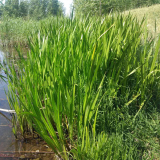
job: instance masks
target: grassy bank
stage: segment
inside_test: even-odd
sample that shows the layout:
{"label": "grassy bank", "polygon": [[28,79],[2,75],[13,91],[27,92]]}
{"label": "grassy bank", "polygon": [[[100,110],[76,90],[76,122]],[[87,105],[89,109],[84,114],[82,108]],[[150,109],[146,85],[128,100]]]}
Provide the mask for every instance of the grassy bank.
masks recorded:
{"label": "grassy bank", "polygon": [[29,43],[30,49],[27,60],[22,58],[18,72],[13,65],[10,69],[11,73],[9,76],[9,88],[10,92],[8,97],[11,108],[16,110],[17,118],[14,122],[13,132],[16,134],[18,124],[23,135],[28,131],[33,132],[34,130],[44,139],[57,155],[63,159],[101,159],[120,159],[124,160],[133,159],[133,160],[159,158],[159,138],[160,134],[159,103],[160,98],[159,94],[160,90],[159,85],[160,68],[159,63],[159,54],[160,41],[148,41],[148,34],[143,29],[143,23],[140,24],[138,20],[129,16],[124,17],[120,16],[108,16],[103,19],[97,18],[83,18],[50,20],[47,24],[42,24],[38,33],[33,35]]}
{"label": "grassy bank", "polygon": [[139,8],[131,10],[124,12],[127,16],[130,12],[133,16],[136,16],[137,17],[139,21],[143,21],[142,20],[145,15],[147,22],[146,20],[148,31],[154,36],[156,36],[160,34],[160,5],[158,4],[159,5],[154,5],[149,7]]}
{"label": "grassy bank", "polygon": [[115,11],[122,12],[124,11],[133,9],[138,8],[146,7],[157,4],[160,4],[160,0],[126,0],[108,0],[110,1],[102,0],[84,0],[78,1],[80,0],[74,0],[74,5],[76,14],[81,14],[85,15],[90,14],[90,16],[99,16],[108,14]]}

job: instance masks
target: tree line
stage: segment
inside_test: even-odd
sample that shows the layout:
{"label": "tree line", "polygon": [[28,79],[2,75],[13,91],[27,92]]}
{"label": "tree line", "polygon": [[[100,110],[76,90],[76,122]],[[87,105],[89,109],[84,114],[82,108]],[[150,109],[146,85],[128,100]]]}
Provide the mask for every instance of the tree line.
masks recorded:
{"label": "tree line", "polygon": [[48,16],[57,16],[58,14],[60,15],[64,15],[64,8],[62,3],[57,0],[5,0],[5,4],[4,2],[3,4],[1,0],[0,9],[0,15],[2,16],[6,15],[5,16],[13,17],[15,18],[20,17],[33,18],[38,20],[44,18]]}
{"label": "tree line", "polygon": [[[17,18],[17,17],[32,18],[39,20],[48,17],[46,16],[51,16],[64,15],[64,9],[63,5],[60,1],[56,0],[5,0],[5,4],[4,2],[2,3],[3,0],[0,0],[0,15],[3,16],[7,16]],[[155,4],[160,3],[160,0],[73,0],[73,4],[75,13],[77,14],[81,14],[81,13],[86,15],[90,12],[90,15],[100,15],[107,14],[113,11],[118,11],[122,12],[123,11],[140,7],[149,6]]]}

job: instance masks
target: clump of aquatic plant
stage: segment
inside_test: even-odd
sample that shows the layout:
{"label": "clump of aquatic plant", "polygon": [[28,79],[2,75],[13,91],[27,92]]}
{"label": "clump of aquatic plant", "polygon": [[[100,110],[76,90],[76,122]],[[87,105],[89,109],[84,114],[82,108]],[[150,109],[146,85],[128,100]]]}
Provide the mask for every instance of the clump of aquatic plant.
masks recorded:
{"label": "clump of aquatic plant", "polygon": [[21,18],[14,19],[10,18],[8,18],[4,17],[1,21],[0,26],[0,38],[3,46],[15,46],[19,45],[23,46],[23,47],[28,45],[28,38],[32,33],[36,32],[40,25],[40,22],[31,20],[24,20]]}
{"label": "clump of aquatic plant", "polygon": [[[134,127],[142,122],[141,114],[143,110],[145,115],[151,108],[152,104],[156,105],[159,98],[159,60],[158,55],[160,44],[160,40],[156,43],[148,40],[146,31],[144,35],[142,27],[143,21],[141,24],[134,18],[129,15],[124,17],[120,15],[115,17],[110,15],[102,19],[91,18],[57,19],[52,20],[46,25],[41,25],[38,34],[32,36],[29,42],[30,49],[27,60],[22,60],[19,66],[18,75],[14,66],[11,67],[11,73],[9,76],[9,100],[11,108],[15,110],[17,114],[17,119],[23,134],[28,127],[32,132],[32,127],[44,139],[57,155],[63,159],[124,159],[137,159],[144,156],[145,150],[145,144],[135,141],[136,132]],[[141,118],[140,122],[136,120]]]}

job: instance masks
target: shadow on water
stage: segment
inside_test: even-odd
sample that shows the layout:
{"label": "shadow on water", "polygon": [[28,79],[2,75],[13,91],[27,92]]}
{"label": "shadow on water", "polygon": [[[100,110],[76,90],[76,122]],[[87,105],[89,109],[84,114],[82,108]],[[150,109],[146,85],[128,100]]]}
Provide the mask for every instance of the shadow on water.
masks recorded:
{"label": "shadow on water", "polygon": [[[11,124],[12,119],[12,115],[8,113],[0,112],[0,160],[16,160],[20,159],[27,160],[33,159],[40,160],[51,160],[55,159],[52,151],[43,140],[38,137],[34,138],[32,136],[28,136],[24,141],[23,137],[22,139],[16,139],[12,131],[12,122]],[[1,78],[0,80],[0,108],[3,109],[10,109],[7,99],[6,94],[8,90],[7,78],[5,83]],[[7,66],[8,62],[10,62],[14,60],[10,57],[14,57],[12,52],[12,56],[7,52],[0,50],[0,63],[4,64],[3,65],[3,66]],[[0,70],[0,74],[5,77],[7,77],[6,76],[5,72],[1,69]]]}

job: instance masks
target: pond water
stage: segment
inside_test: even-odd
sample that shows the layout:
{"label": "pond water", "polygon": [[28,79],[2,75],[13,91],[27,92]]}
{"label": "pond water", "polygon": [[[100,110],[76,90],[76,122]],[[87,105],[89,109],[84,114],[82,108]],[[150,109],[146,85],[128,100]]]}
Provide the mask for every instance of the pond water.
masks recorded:
{"label": "pond water", "polygon": [[[12,132],[12,125],[11,121],[12,117],[9,113],[0,112],[0,160],[11,160],[16,159],[14,160],[21,159],[35,159],[42,160],[40,159],[48,160],[46,159],[50,160],[55,159],[52,151],[42,139],[36,138],[33,139],[32,137],[29,138],[24,140],[22,139],[16,139],[13,133]],[[0,80],[0,108],[3,109],[10,109],[7,99],[6,94],[8,90],[7,78],[5,83],[1,78]],[[0,63],[2,63],[4,67],[5,66],[7,65],[7,62],[11,62],[13,59],[9,52],[5,52],[1,50],[0,51]],[[6,77],[6,75],[4,71],[0,68],[0,74],[5,77]]]}
{"label": "pond water", "polygon": [[[0,151],[14,150],[12,149],[14,149],[14,145],[12,145],[12,142],[15,141],[14,135],[13,135],[11,126],[11,122],[9,121],[11,118],[9,114],[6,114],[1,112],[0,117]],[[1,78],[0,81],[0,108],[7,109],[11,108],[9,106],[5,92],[6,91],[7,93],[7,82],[4,82]],[[4,65],[5,65],[6,59],[6,57],[5,57],[3,52],[1,50],[0,53],[0,62]],[[5,77],[6,76],[3,70],[1,68],[0,73],[1,75]],[[6,143],[9,141],[11,143]]]}

